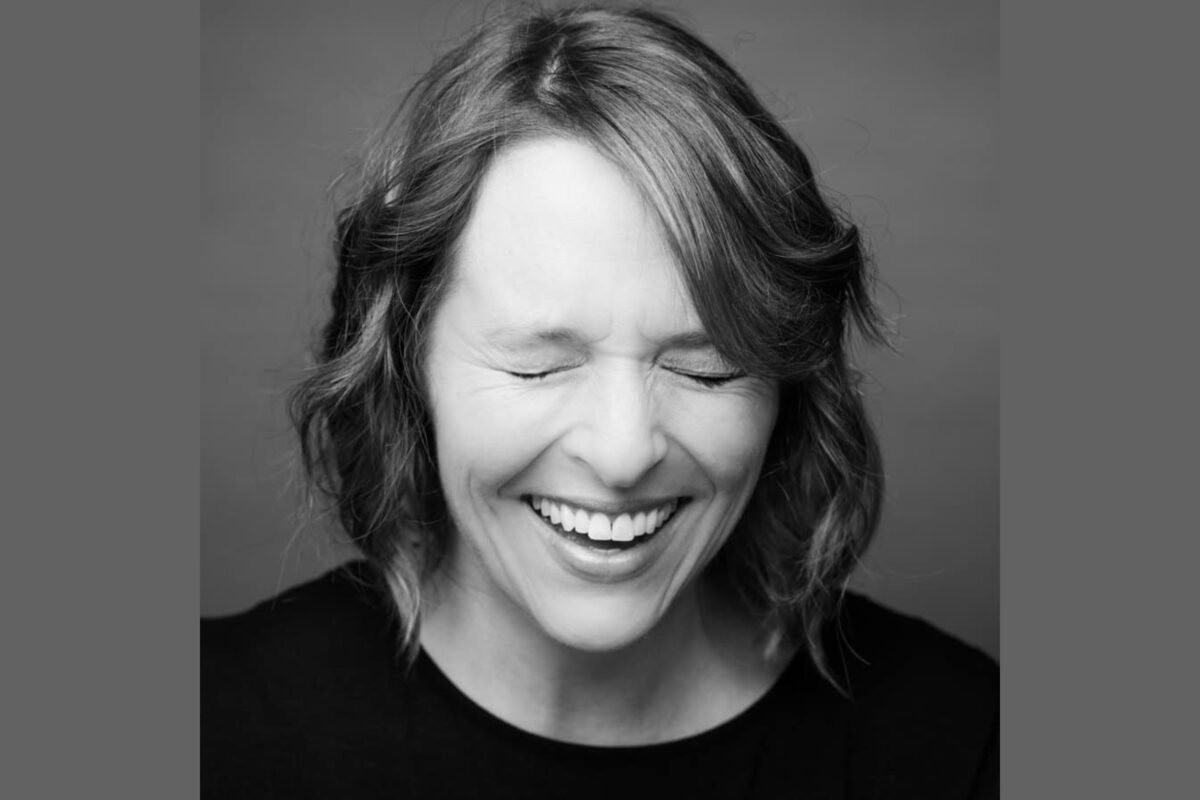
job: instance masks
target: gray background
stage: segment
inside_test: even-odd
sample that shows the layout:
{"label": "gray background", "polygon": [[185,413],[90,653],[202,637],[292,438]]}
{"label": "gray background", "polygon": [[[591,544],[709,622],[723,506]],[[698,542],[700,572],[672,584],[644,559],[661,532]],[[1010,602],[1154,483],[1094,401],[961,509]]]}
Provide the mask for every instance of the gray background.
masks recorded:
{"label": "gray background", "polygon": [[[880,536],[855,578],[855,586],[901,610],[917,614],[998,656],[998,412],[999,164],[996,150],[999,16],[995,3],[820,3],[738,2],[735,6],[687,1],[669,4],[742,71],[812,155],[826,185],[868,233],[885,285],[880,300],[899,321],[901,354],[866,353],[869,402],[883,441],[889,484]],[[201,497],[201,611],[207,615],[235,611],[320,571],[347,555],[323,530],[297,527],[290,461],[292,442],[283,414],[283,393],[295,378],[323,312],[329,279],[328,236],[332,210],[324,192],[364,136],[444,43],[478,17],[479,3],[208,3],[202,7],[202,134],[200,325]]]}

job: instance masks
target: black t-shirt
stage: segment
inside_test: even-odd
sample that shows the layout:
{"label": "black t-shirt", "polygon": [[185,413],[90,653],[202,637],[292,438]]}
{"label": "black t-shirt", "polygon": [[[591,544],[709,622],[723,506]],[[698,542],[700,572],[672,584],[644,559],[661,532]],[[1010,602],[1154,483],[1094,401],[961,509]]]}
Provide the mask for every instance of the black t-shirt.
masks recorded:
{"label": "black t-shirt", "polygon": [[236,616],[202,621],[201,742],[202,797],[209,798],[405,798],[549,797],[625,800],[629,798],[982,798],[998,796],[998,667],[990,658],[922,622],[891,612],[860,596],[848,594],[839,622],[830,625],[829,652],[833,671],[845,675],[851,698],[842,696],[820,676],[801,653],[766,695],[739,716],[702,734],[667,743],[632,747],[595,747],[558,742],[523,731],[490,714],[461,693],[422,651],[410,671],[403,668],[385,598],[363,563],[343,567]]}

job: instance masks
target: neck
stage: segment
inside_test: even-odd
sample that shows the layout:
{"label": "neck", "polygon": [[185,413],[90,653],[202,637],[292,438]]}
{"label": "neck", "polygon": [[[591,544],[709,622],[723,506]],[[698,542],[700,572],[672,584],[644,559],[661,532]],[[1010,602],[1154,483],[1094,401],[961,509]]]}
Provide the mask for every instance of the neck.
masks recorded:
{"label": "neck", "polygon": [[703,579],[682,592],[653,630],[621,649],[599,652],[575,649],[550,638],[519,609],[457,587],[438,586],[423,617],[421,639],[425,651],[462,692],[492,714],[524,730],[557,740],[596,745],[635,745],[662,742],[700,733],[738,715],[769,689],[788,659],[764,660],[756,627],[728,596]]}

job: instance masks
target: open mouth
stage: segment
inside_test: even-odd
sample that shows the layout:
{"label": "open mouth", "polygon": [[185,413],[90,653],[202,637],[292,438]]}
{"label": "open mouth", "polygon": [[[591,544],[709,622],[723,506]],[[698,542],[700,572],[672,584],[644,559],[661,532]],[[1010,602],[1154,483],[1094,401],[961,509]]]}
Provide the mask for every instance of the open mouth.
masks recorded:
{"label": "open mouth", "polygon": [[583,545],[598,549],[611,550],[629,549],[648,540],[664,527],[687,500],[683,498],[675,499],[658,506],[615,515],[579,508],[548,498],[532,495],[524,498],[531,509],[558,534]]}

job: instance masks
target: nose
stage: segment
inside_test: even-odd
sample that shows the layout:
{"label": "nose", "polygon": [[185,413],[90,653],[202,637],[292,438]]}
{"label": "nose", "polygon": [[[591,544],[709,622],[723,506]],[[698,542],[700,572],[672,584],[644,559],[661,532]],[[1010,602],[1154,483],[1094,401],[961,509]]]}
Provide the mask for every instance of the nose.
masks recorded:
{"label": "nose", "polygon": [[660,413],[646,383],[638,375],[610,375],[596,378],[584,390],[588,396],[579,400],[572,426],[562,440],[564,450],[573,459],[586,465],[603,484],[612,488],[629,488],[634,486],[665,458],[668,448],[667,438],[660,424]]}

